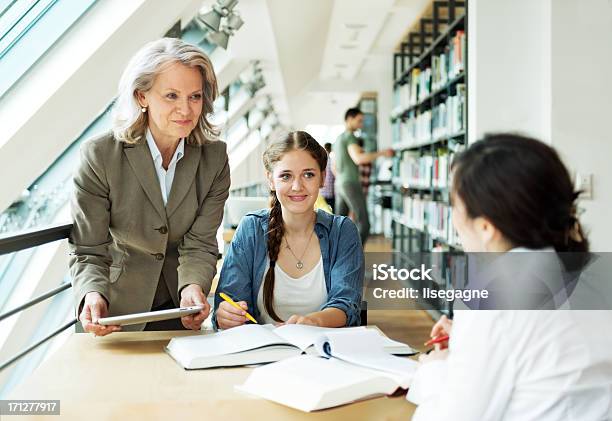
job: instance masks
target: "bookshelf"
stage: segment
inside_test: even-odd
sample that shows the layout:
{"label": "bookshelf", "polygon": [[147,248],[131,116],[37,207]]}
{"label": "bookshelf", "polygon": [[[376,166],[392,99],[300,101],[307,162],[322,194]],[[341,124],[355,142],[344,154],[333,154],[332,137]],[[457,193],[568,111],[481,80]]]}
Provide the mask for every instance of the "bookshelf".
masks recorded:
{"label": "bookshelf", "polygon": [[[453,226],[450,202],[450,165],[454,156],[465,148],[467,128],[467,12],[464,1],[447,0],[443,1],[433,1],[430,8],[409,32],[393,57],[393,105],[390,117],[393,137],[392,146],[396,153],[393,166],[392,227],[393,248],[401,257],[409,260],[408,264],[418,264],[423,263],[437,267],[436,281],[441,288],[450,288],[456,269],[452,262],[453,257],[463,253]],[[447,303],[431,303],[447,314],[451,310]],[[445,251],[438,256],[430,251]],[[420,256],[423,260],[415,261],[415,256]]]}

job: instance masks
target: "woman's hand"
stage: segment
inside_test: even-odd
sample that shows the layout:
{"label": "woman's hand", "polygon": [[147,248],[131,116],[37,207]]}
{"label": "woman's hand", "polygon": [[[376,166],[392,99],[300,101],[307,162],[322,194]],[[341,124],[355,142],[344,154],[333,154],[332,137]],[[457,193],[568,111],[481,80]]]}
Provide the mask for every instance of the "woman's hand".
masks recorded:
{"label": "woman's hand", "polygon": [[96,336],[104,336],[109,334],[121,330],[121,326],[115,325],[110,325],[106,326],[98,324],[98,319],[108,316],[108,308],[106,300],[97,292],[90,292],[85,295],[84,302],[79,318],[84,330],[92,333]]}
{"label": "woman's hand", "polygon": [[284,323],[287,324],[299,324],[315,326],[320,326],[319,321],[315,318],[308,315],[304,316],[297,315],[293,315]]}
{"label": "woman's hand", "polygon": [[199,306],[203,307],[200,312],[182,317],[181,322],[185,328],[193,330],[201,330],[201,325],[208,316],[210,312],[210,307],[200,285],[195,284],[189,284],[181,290],[180,307]]}
{"label": "woman's hand", "polygon": [[217,324],[219,328],[225,329],[240,326],[246,323],[247,319],[245,315],[248,310],[248,304],[244,301],[240,301],[236,303],[243,309],[241,310],[237,309],[229,303],[223,300],[219,305],[216,312]]}
{"label": "woman's hand", "polygon": [[[452,329],[452,320],[448,319],[444,314],[433,327],[429,337],[434,338],[447,335],[450,336]],[[440,349],[444,349],[448,347],[448,341],[440,342]]]}
{"label": "woman's hand", "polygon": [[428,353],[424,353],[419,356],[419,363],[423,364],[434,361],[447,359],[449,351],[447,347],[446,349],[441,349],[440,344],[435,344],[435,349]]}

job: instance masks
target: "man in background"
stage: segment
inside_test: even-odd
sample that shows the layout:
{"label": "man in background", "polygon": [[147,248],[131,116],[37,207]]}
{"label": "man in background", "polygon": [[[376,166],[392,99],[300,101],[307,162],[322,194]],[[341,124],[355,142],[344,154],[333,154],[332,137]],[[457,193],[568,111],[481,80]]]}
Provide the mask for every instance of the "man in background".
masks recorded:
{"label": "man in background", "polygon": [[348,215],[349,210],[353,213],[355,222],[360,233],[362,244],[366,242],[370,228],[365,196],[363,192],[358,165],[374,162],[380,156],[392,157],[394,153],[392,149],[374,152],[365,152],[359,144],[359,140],[353,133],[363,127],[363,113],[357,108],[351,108],[345,112],[345,131],[341,134],[333,145],[336,173],[335,191],[336,195],[336,213],[340,215]]}
{"label": "man in background", "polygon": [[320,189],[320,194],[335,213],[335,190],[334,192],[335,176],[333,171],[332,156],[332,144],[328,142],[323,145],[328,154],[328,159],[326,169],[326,173],[324,183],[324,187]]}

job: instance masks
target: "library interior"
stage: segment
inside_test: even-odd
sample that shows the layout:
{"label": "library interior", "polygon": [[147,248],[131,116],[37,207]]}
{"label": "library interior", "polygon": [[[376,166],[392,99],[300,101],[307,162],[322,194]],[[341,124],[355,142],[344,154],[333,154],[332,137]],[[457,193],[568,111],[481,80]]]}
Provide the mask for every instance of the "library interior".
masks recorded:
{"label": "library interior", "polygon": [[31,420],[47,414],[69,420],[211,419],[303,420],[612,420],[612,259],[610,210],[612,206],[612,144],[606,122],[612,109],[612,1],[601,0],[0,0],[0,213],[0,416],[19,415]]}

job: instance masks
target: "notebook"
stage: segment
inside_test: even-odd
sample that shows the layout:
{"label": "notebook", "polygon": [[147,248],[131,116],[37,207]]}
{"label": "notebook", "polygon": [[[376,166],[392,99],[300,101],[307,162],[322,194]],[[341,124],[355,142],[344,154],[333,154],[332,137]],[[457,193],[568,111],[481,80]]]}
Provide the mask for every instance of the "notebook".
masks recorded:
{"label": "notebook", "polygon": [[234,386],[237,390],[307,412],[328,408],[382,395],[389,395],[400,389],[408,389],[418,364],[413,360],[392,356],[385,351],[375,332],[368,330],[349,332],[331,332],[318,339],[315,345],[316,355],[300,355],[271,364],[256,368],[242,385]]}
{"label": "notebook", "polygon": [[195,369],[247,365],[273,362],[299,355],[303,353],[316,354],[315,343],[326,335],[337,331],[341,331],[351,334],[355,334],[359,332],[372,331],[375,340],[387,354],[411,355],[416,352],[407,345],[390,339],[377,330],[360,327],[335,329],[293,324],[280,326],[249,324],[211,334],[172,338],[165,348],[166,352],[180,365],[186,369]]}

